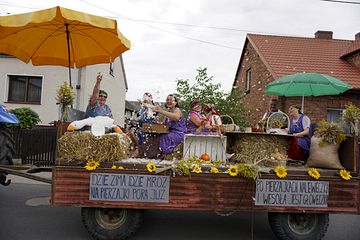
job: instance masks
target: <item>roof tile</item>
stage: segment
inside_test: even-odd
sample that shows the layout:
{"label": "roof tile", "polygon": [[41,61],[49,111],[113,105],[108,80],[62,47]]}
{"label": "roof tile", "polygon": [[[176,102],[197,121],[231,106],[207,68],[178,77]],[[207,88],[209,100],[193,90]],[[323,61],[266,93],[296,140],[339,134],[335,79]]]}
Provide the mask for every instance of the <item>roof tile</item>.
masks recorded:
{"label": "roof tile", "polygon": [[258,51],[274,73],[276,78],[291,74],[302,72],[315,72],[330,75],[350,84],[355,88],[360,88],[360,69],[358,69],[349,63],[339,57],[357,50],[358,45],[354,46],[354,41],[348,40],[326,39],[296,37],[292,37],[265,35],[249,34],[247,36],[250,41]]}

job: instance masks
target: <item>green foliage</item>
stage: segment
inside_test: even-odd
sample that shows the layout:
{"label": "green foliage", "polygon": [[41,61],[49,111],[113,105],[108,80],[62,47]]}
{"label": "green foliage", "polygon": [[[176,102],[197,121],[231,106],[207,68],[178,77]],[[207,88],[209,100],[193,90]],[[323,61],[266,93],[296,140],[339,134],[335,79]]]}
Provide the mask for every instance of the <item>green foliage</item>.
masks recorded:
{"label": "green foliage", "polygon": [[238,163],[239,175],[240,175],[245,178],[256,180],[257,179],[259,174],[258,173],[257,167],[253,165],[239,164]]}
{"label": "green foliage", "polygon": [[30,129],[34,127],[37,123],[41,122],[41,121],[38,114],[36,112],[29,108],[17,108],[10,110],[10,112],[16,115],[20,123],[18,124],[8,124],[6,125],[10,128],[21,129]]}
{"label": "green foliage", "polygon": [[[190,112],[190,103],[193,99],[197,99],[203,104],[210,103],[214,104],[219,111],[221,115],[228,115],[233,118],[235,124],[241,126],[245,126],[246,121],[245,110],[244,106],[240,103],[243,95],[242,89],[238,88],[234,88],[232,92],[227,93],[221,90],[221,83],[216,84],[212,83],[213,79],[213,76],[208,76],[207,72],[207,68],[198,68],[197,71],[197,75],[195,78],[195,83],[191,87],[188,79],[178,79],[177,84],[176,93],[181,96],[181,106],[184,112],[185,116]],[[231,120],[227,118],[223,118],[223,123],[231,123]]]}
{"label": "green foliage", "polygon": [[359,119],[360,117],[360,108],[357,106],[351,103],[348,104],[344,106],[347,107],[343,113],[343,117],[345,121],[346,122],[350,122],[354,123],[355,121],[355,119]]}

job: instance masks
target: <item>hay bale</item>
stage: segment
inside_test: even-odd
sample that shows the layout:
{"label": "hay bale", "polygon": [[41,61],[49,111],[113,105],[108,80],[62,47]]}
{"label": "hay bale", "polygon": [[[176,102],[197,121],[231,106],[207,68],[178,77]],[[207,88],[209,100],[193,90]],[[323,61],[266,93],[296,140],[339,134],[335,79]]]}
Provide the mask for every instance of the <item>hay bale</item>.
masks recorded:
{"label": "hay bale", "polygon": [[249,164],[257,164],[260,166],[269,167],[273,167],[279,165],[286,165],[287,153],[288,140],[284,137],[271,135],[258,135],[244,134],[238,139],[234,142],[233,150],[235,154],[232,158],[232,160],[238,163]]}
{"label": "hay bale", "polygon": [[66,132],[58,141],[58,157],[63,160],[70,162],[75,161],[81,161],[83,162],[92,159],[102,162],[116,161],[128,158],[130,142],[129,138],[124,134],[120,134],[114,133],[106,134],[99,138],[93,136],[90,132],[86,131],[79,131],[77,132]]}

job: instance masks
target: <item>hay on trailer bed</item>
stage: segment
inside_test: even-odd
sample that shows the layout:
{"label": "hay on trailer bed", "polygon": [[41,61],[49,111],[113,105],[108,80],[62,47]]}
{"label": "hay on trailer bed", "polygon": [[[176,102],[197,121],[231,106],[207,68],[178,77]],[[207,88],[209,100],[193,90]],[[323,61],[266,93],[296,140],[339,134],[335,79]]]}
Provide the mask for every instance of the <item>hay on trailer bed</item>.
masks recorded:
{"label": "hay on trailer bed", "polygon": [[120,134],[114,133],[106,134],[101,137],[94,137],[90,132],[86,131],[79,131],[77,132],[66,132],[58,141],[58,157],[63,161],[71,162],[74,161],[78,161],[85,162],[91,159],[93,159],[101,162],[122,160],[127,158],[129,153],[130,141],[128,137],[124,134]]}
{"label": "hay on trailer bed", "polygon": [[230,160],[240,163],[251,164],[256,164],[260,166],[269,167],[273,167],[279,165],[286,165],[287,154],[288,138],[275,135],[257,135],[245,134],[235,141],[233,148],[232,148],[235,154]]}

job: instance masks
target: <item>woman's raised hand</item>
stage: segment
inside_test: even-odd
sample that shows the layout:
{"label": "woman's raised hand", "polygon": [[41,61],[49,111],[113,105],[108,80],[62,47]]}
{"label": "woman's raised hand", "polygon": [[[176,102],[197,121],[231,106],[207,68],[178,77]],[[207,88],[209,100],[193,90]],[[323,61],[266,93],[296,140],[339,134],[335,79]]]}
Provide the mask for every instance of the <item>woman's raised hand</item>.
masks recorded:
{"label": "woman's raised hand", "polygon": [[152,105],[152,107],[153,111],[158,112],[160,112],[162,109],[160,105]]}

